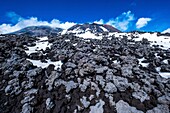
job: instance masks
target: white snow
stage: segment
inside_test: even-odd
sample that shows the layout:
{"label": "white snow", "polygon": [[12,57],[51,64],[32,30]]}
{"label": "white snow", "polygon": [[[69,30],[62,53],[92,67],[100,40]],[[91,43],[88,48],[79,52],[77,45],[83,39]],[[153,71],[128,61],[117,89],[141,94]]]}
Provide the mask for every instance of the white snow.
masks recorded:
{"label": "white snow", "polygon": [[168,64],[168,60],[167,59],[162,61],[165,62],[163,63]]}
{"label": "white snow", "polygon": [[108,30],[102,26],[99,27],[105,32],[108,32]]}
{"label": "white snow", "polygon": [[135,33],[136,34],[132,33],[120,33],[114,32],[116,33],[109,33],[109,37],[110,36],[114,35],[116,37],[123,38],[123,36],[127,36],[129,38],[127,39],[132,39],[132,36],[138,37],[140,38],[135,38],[132,40],[139,41],[140,41],[144,38],[149,39],[147,40],[151,42],[151,46],[154,45],[161,45],[165,46],[160,48],[165,49],[166,49],[170,48],[170,36],[157,36],[157,33],[141,33],[143,34]]}
{"label": "white snow", "polygon": [[48,37],[39,37],[37,38],[41,40],[39,41],[44,41],[48,40]]}
{"label": "white snow", "polygon": [[167,79],[170,78],[170,72],[159,72],[159,73],[162,77]]}
{"label": "white snow", "polygon": [[[29,54],[39,51],[37,50],[42,50],[40,49],[46,50],[46,47],[49,47],[53,44],[49,44],[47,40],[48,40],[48,37],[38,37],[38,39],[40,40],[36,41],[36,46],[32,47],[27,47],[30,49],[25,52],[28,54]],[[26,59],[32,62],[33,64],[34,65],[38,67],[46,68],[47,67],[51,64],[55,65],[55,69],[56,71],[59,67],[60,70],[62,63],[61,61],[53,62],[51,60],[47,60],[47,63],[41,62],[40,60],[36,60]]]}
{"label": "white snow", "polygon": [[67,39],[64,41],[68,42],[71,40]]}
{"label": "white snow", "polygon": [[73,46],[77,46],[77,43],[76,43],[74,44],[73,45]]}
{"label": "white snow", "polygon": [[[161,45],[165,46],[160,48],[165,49],[166,49],[170,48],[170,37],[168,36],[157,36],[157,33],[152,33],[154,34],[148,33],[145,33],[137,35],[139,36],[139,38],[135,38],[135,41],[140,41],[144,38],[149,39],[147,40],[152,42],[151,45]],[[152,43],[155,42],[156,41],[156,43]]]}
{"label": "white snow", "polygon": [[46,47],[50,47],[52,45],[47,42],[39,42],[35,44],[37,45],[33,47],[28,47],[29,50],[26,50],[26,53],[29,54],[36,52],[39,50],[44,49],[42,50],[46,50]]}
{"label": "white snow", "polygon": [[57,70],[59,68],[60,69],[63,63],[61,61],[53,62],[51,60],[47,60],[47,63],[41,62],[40,60],[36,60],[26,59],[33,63],[33,65],[37,66],[38,67],[46,68],[47,67],[51,64],[55,65],[55,70]]}
{"label": "white snow", "polygon": [[163,57],[158,56],[158,53],[153,54],[158,58],[162,59],[161,58]]}
{"label": "white snow", "polygon": [[113,63],[118,64],[119,62],[117,60],[113,60]]}
{"label": "white snow", "polygon": [[[85,31],[79,28],[81,27],[77,27],[76,29],[69,31],[66,32],[68,33],[72,33],[79,34],[84,32]],[[64,33],[64,32],[63,31],[63,33]]]}
{"label": "white snow", "polygon": [[160,72],[161,68],[159,67],[156,68],[157,71],[160,75],[161,76],[164,78],[168,79],[169,77],[170,79],[170,72]]}
{"label": "white snow", "polygon": [[77,109],[75,109],[73,113],[77,113]]}
{"label": "white snow", "polygon": [[48,43],[49,42],[45,40],[48,40],[48,37],[40,37],[37,39],[41,39],[38,41],[36,41],[36,46],[30,47],[27,48],[30,50],[26,50],[26,53],[29,54],[36,52],[39,50],[44,49],[42,50],[46,50],[46,47],[49,47],[49,49],[52,44]]}
{"label": "white snow", "polygon": [[67,29],[66,29],[62,31],[61,34],[62,35],[66,34],[67,33]]}
{"label": "white snow", "polygon": [[76,34],[76,36],[84,38],[89,38],[96,39],[100,39],[101,41],[102,37],[101,35],[97,36],[89,31],[86,32],[81,34]]}
{"label": "white snow", "polygon": [[90,40],[88,39],[84,39],[85,42],[90,42]]}
{"label": "white snow", "polygon": [[110,40],[113,38],[111,37],[107,38]]}
{"label": "white snow", "polygon": [[65,96],[69,101],[71,98],[70,94],[67,95],[67,93]]}
{"label": "white snow", "polygon": [[[123,38],[123,36],[127,36],[128,39],[131,39],[131,33],[121,33],[115,32],[111,34],[114,35],[116,37]],[[109,37],[111,35],[109,32]]]}
{"label": "white snow", "polygon": [[85,31],[85,32],[90,31],[90,28],[87,28]]}
{"label": "white snow", "polygon": [[147,59],[144,58],[140,58],[142,59],[138,59],[139,61],[139,65],[140,63],[143,67],[147,67],[149,63],[143,63],[141,62]]}
{"label": "white snow", "polygon": [[100,99],[98,103],[94,106],[90,106],[90,113],[103,113],[104,112],[103,107],[105,104],[105,102],[104,101]]}

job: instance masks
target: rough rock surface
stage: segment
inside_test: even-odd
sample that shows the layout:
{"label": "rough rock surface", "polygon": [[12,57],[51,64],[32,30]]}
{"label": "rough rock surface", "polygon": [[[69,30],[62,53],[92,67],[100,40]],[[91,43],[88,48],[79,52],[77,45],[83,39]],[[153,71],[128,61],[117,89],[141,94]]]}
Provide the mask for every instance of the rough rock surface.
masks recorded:
{"label": "rough rock surface", "polygon": [[143,113],[143,112],[138,110],[134,107],[128,106],[130,105],[122,100],[120,100],[120,101],[116,103],[116,107],[117,113]]}
{"label": "rough rock surface", "polygon": [[129,40],[126,36],[104,35],[102,39],[93,39],[89,37],[89,39],[75,36],[74,34],[54,35],[50,35],[47,37],[36,37],[25,35],[4,35],[0,37],[0,113],[78,113],[145,113],[143,112],[152,113],[169,113],[170,99],[170,78],[161,77],[170,71],[170,49],[164,49],[159,46],[152,46],[148,40],[135,41],[136,37],[136,33],[131,33]]}

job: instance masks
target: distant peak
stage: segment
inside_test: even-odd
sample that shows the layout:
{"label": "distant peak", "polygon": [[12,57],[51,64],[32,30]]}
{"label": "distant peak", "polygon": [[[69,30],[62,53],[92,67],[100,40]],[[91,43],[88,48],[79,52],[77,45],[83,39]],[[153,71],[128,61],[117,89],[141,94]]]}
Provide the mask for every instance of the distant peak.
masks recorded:
{"label": "distant peak", "polygon": [[85,32],[88,28],[88,32],[89,31],[93,33],[97,33],[110,32],[121,32],[121,31],[117,29],[110,25],[103,24],[93,23],[85,23],[83,24],[79,24],[75,25],[68,29],[68,31],[74,31],[74,30],[78,31],[78,30],[82,32]]}

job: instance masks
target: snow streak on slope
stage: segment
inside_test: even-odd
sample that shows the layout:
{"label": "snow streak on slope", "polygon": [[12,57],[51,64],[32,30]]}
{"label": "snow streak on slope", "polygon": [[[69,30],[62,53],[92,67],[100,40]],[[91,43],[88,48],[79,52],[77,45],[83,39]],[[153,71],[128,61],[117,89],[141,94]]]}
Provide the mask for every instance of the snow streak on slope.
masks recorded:
{"label": "snow streak on slope", "polygon": [[38,41],[36,41],[36,46],[30,47],[27,48],[30,49],[25,52],[28,54],[30,54],[38,51],[42,49],[43,50],[45,50],[47,46],[48,47],[50,48],[51,44],[48,43],[48,41],[45,41],[49,39],[47,37],[43,37],[38,39],[41,39]]}
{"label": "snow streak on slope", "polygon": [[[25,52],[28,54],[28,55],[32,53],[35,53],[41,50],[44,50],[45,51],[48,46],[50,48],[52,44],[51,45],[48,41],[48,37],[38,37],[39,41],[36,41],[36,46],[30,47],[27,48],[30,49]],[[55,70],[57,70],[59,68],[60,70],[62,63],[61,61],[53,62],[50,60],[45,60],[48,62],[44,63],[46,62],[41,62],[40,60],[36,60],[26,59],[32,62],[33,64],[34,65],[38,67],[46,68],[47,67],[51,64],[53,64],[55,66]]]}
{"label": "snow streak on slope", "polygon": [[147,40],[151,42],[151,45],[162,45],[164,46],[160,48],[165,49],[166,49],[170,48],[170,37],[166,36],[157,36],[157,33],[152,33],[154,34],[149,33],[146,33],[138,35],[139,37],[140,38],[135,38],[135,41],[139,41],[143,39],[144,38],[149,39]]}
{"label": "snow streak on slope", "polygon": [[150,41],[151,46],[154,45],[162,45],[164,46],[160,48],[165,49],[166,49],[170,48],[170,37],[168,36],[157,36],[157,33],[141,33],[143,34],[135,33],[137,34],[131,33],[114,33],[112,34],[116,37],[124,38],[122,37],[125,36],[129,39],[132,39],[132,35],[133,36],[137,37],[132,40],[136,41],[140,41],[144,38],[148,40],[149,41]]}
{"label": "snow streak on slope", "polygon": [[105,32],[108,32],[108,30],[102,26],[99,27]]}
{"label": "snow streak on slope", "polygon": [[101,35],[97,36],[89,31],[86,32],[81,34],[76,34],[76,36],[84,38],[88,38],[97,39],[102,39],[102,36]]}
{"label": "snow streak on slope", "polygon": [[57,70],[59,68],[60,70],[62,63],[61,61],[53,62],[49,60],[45,60],[48,62],[46,63],[39,61],[41,60],[36,60],[26,59],[32,62],[33,64],[34,65],[38,67],[46,68],[47,67],[51,64],[53,64],[55,66],[55,70]]}

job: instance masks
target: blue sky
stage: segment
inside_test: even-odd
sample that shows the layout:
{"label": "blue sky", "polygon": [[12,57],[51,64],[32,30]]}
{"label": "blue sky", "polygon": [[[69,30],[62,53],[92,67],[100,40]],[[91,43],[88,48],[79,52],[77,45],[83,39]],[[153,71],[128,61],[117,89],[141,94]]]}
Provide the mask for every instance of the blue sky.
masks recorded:
{"label": "blue sky", "polygon": [[150,31],[159,31],[161,32],[169,28],[170,28],[170,6],[169,8],[170,0],[0,0],[0,33],[4,31],[8,32],[8,29],[17,30],[24,27],[29,26],[28,24],[33,25],[31,24],[41,25],[39,24],[61,27],[66,28],[70,26],[78,23],[93,22],[97,22],[105,24],[110,24],[123,31],[139,30]]}

